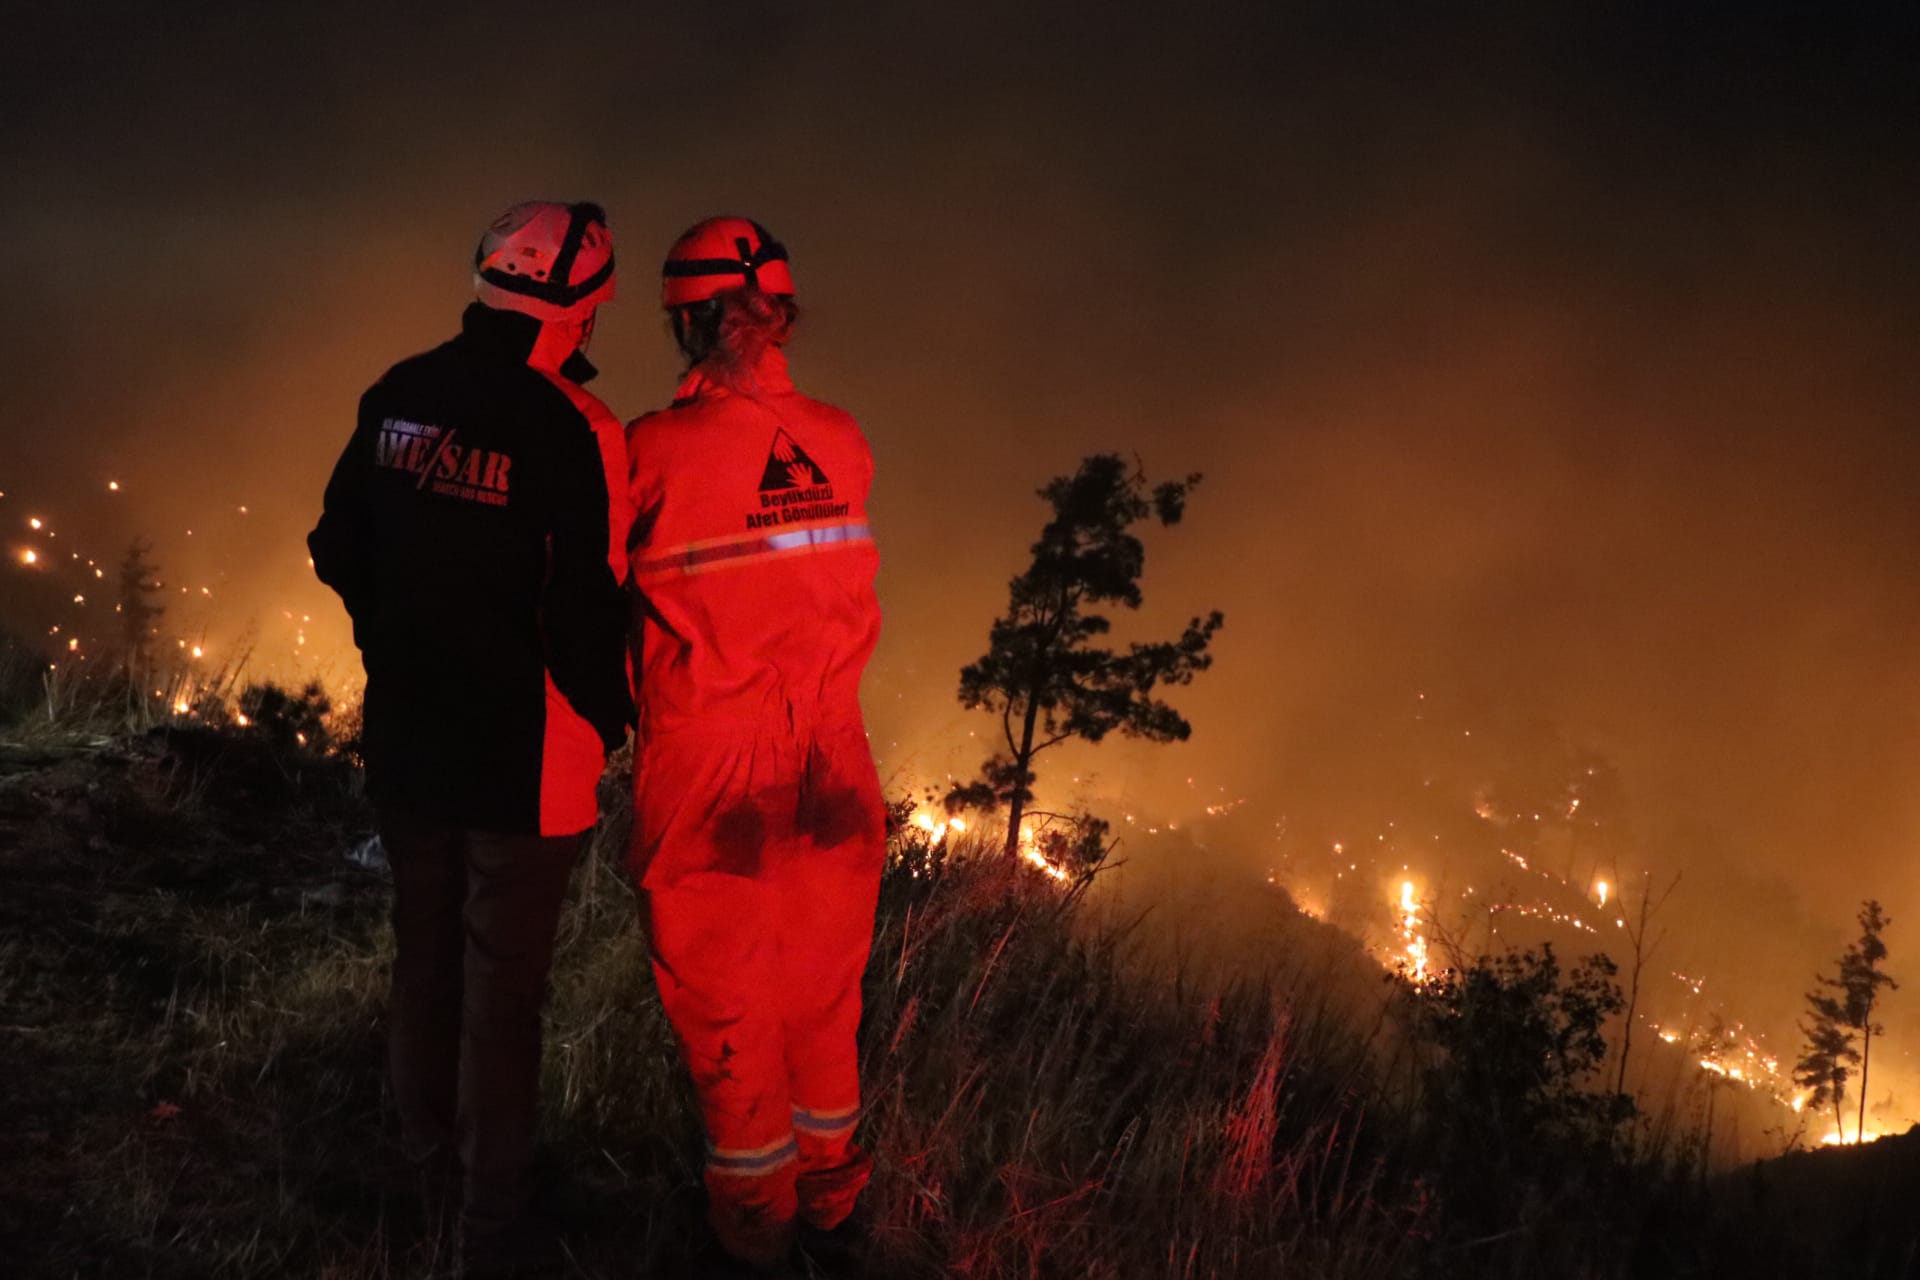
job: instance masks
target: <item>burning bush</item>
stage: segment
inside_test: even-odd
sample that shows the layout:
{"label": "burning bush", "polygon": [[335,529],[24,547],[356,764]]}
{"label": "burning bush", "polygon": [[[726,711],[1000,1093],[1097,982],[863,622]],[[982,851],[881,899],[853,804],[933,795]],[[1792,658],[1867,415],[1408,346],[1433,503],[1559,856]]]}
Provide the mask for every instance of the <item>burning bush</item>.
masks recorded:
{"label": "burning bush", "polygon": [[1083,811],[1073,813],[1035,815],[1041,820],[1030,833],[1022,832],[1023,844],[1029,844],[1044,867],[1057,869],[1073,880],[1090,877],[1104,862],[1113,847],[1108,838],[1112,825],[1106,820]]}

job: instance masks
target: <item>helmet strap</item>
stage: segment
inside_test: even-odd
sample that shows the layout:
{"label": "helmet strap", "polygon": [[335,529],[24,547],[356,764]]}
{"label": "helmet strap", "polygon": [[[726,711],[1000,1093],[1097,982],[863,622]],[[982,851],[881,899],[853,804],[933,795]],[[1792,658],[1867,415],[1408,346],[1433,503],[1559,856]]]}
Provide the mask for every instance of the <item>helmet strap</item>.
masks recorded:
{"label": "helmet strap", "polygon": [[582,204],[569,205],[569,221],[567,230],[549,276],[550,280],[564,288],[569,280],[575,260],[579,253],[587,226],[593,220],[589,211],[597,210],[597,206]]}

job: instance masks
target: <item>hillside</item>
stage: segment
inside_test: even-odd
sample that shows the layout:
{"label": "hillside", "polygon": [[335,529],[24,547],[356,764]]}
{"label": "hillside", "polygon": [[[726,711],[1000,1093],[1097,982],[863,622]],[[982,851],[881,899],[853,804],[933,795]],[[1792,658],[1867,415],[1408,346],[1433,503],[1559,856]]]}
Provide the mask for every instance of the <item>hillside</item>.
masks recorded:
{"label": "hillside", "polygon": [[[866,1138],[881,1160],[872,1196],[882,1276],[1087,1277],[1717,1275],[1692,1172],[1674,1152],[1593,1143],[1562,1109],[1526,1102],[1529,1128],[1472,1119],[1479,1098],[1378,1000],[1372,1023],[1355,1026],[1344,1006],[1382,980],[1349,938],[1287,910],[1292,964],[1229,980],[1142,954],[1126,923],[1084,916],[1082,897],[984,856],[927,847],[907,829],[893,851],[868,986]],[[4,1144],[0,1149],[0,1228],[19,1276],[424,1275],[445,1263],[447,1205],[411,1182],[389,1140],[380,1091],[386,893],[381,875],[344,857],[369,829],[351,766],[255,731],[171,728],[146,735],[0,745],[0,974]],[[615,816],[576,871],[556,965],[544,1104],[552,1201],[569,1223],[577,1275],[682,1274],[699,1224],[697,1124],[649,983],[634,898],[618,868],[623,785],[606,788]]]}
{"label": "hillside", "polygon": [[1728,1247],[1725,1257],[1750,1271],[1756,1268],[1773,1273],[1903,1280],[1920,1274],[1920,1225],[1913,1208],[1920,1199],[1920,1126],[1864,1145],[1797,1151],[1725,1175],[1716,1181],[1714,1197]]}

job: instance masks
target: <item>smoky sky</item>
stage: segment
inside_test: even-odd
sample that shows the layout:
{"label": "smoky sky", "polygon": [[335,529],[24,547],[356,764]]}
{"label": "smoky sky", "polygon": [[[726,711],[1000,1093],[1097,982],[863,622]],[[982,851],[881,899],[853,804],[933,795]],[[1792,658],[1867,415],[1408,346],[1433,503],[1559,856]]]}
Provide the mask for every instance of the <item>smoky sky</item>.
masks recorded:
{"label": "smoky sky", "polygon": [[[805,315],[792,355],[801,386],[856,412],[875,446],[885,634],[865,695],[883,773],[901,784],[971,767],[985,751],[953,694],[1042,519],[1035,488],[1095,449],[1136,454],[1152,476],[1205,473],[1184,524],[1150,537],[1141,636],[1221,607],[1216,668],[1178,696],[1194,738],[1174,749],[1111,744],[1076,758],[1126,803],[1177,813],[1197,789],[1328,824],[1360,820],[1403,762],[1393,740],[1421,692],[1464,733],[1543,725],[1619,765],[1647,863],[1685,869],[1698,929],[1718,929],[1727,903],[1766,904],[1787,982],[1838,948],[1860,897],[1920,923],[1916,620],[1917,205],[1913,20],[1845,6],[1198,5],[1177,7],[954,5],[515,6],[74,5],[12,18],[0,92],[0,237],[7,259],[0,383],[0,528],[12,548],[30,507],[110,557],[142,531],[172,578],[219,587],[173,616],[281,666],[352,675],[344,618],[307,574],[301,542],[361,390],[391,362],[445,338],[467,296],[471,243],[496,212],[523,197],[597,198],[611,211],[622,277],[594,344],[599,393],[625,418],[666,400],[677,371],[654,300],[656,259],[682,226],[715,211],[752,213],[790,245]],[[11,631],[42,633],[67,592],[9,568],[0,596]]]}

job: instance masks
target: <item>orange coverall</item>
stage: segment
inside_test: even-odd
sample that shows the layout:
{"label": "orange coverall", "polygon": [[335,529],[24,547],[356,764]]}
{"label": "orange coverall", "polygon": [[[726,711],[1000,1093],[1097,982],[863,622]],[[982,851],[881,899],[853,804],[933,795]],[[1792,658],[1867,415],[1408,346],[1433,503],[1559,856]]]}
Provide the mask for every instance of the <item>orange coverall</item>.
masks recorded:
{"label": "orange coverall", "polygon": [[797,1220],[829,1230],[850,1215],[871,1165],[852,1140],[860,1106],[856,1037],[884,849],[884,806],[858,703],[858,685],[881,625],[873,583],[879,560],[864,513],[872,475],[871,451],[852,416],[795,392],[782,351],[769,347],[750,377],[724,387],[696,370],[668,409],[639,418],[627,428],[635,522],[630,561],[642,608],[637,679],[640,721],[631,866],[647,898],[654,970],[664,1006],[696,1084],[711,1149],[706,1175],[712,1225],[729,1253],[763,1264],[785,1255]]}

